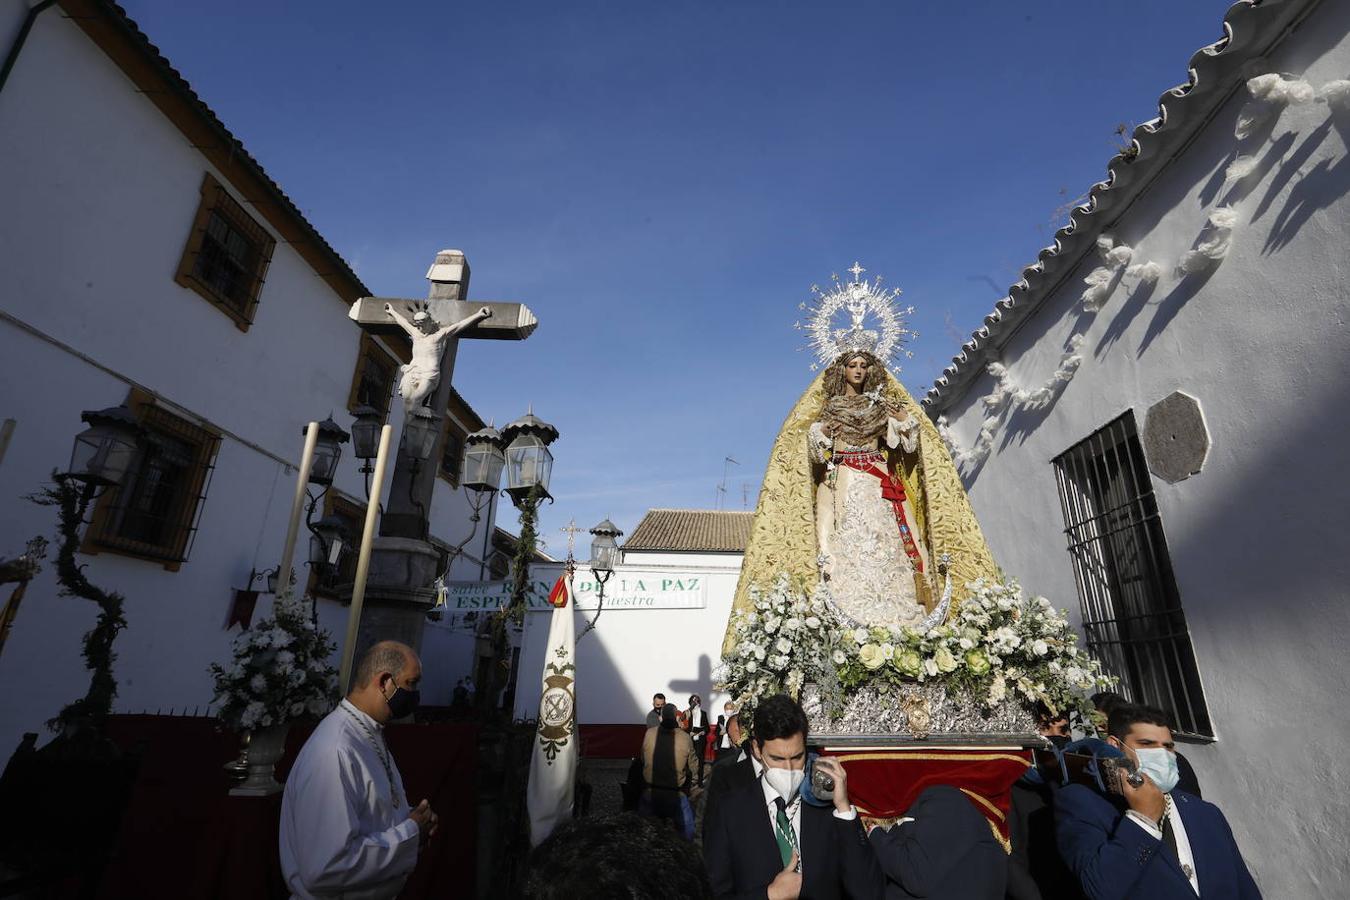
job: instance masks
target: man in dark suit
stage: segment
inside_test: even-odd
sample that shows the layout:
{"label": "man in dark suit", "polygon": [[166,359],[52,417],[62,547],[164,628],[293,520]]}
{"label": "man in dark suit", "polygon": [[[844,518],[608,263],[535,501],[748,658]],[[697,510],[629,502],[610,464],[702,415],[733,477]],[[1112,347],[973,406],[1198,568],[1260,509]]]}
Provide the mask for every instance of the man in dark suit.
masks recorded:
{"label": "man in dark suit", "polygon": [[925,897],[929,900],[1002,900],[1005,894],[1008,866],[1007,854],[995,838],[988,821],[961,791],[953,787],[940,785],[926,788],[900,821],[888,828],[872,828],[869,837],[886,879],[885,900],[906,900]]}
{"label": "man in dark suit", "polygon": [[[759,776],[758,764],[751,752],[748,739],[740,746],[733,746],[728,753],[715,763],[706,788],[703,793],[703,822],[707,822],[713,817],[713,811],[720,799],[733,790],[756,783]],[[738,716],[733,715],[729,720],[735,731],[736,737],[740,737],[740,730],[736,725]],[[742,759],[736,757],[743,753]]]}
{"label": "man in dark suit", "polygon": [[1090,898],[1139,898],[1143,900],[1194,900],[1195,896],[1243,900],[1259,900],[1261,895],[1245,864],[1224,816],[1215,805],[1176,789],[1179,773],[1168,718],[1162,711],[1146,706],[1125,705],[1114,708],[1108,718],[1108,741],[1136,763],[1144,776],[1140,785],[1133,785],[1122,775],[1111,799],[1081,784],[1071,784],[1058,791],[1055,798],[1056,835],[1061,854]]}
{"label": "man in dark suit", "polygon": [[800,706],[785,694],[766,698],[755,712],[751,749],[760,773],[754,781],[727,790],[710,811],[704,826],[704,856],[715,898],[794,900],[832,900],[845,897],[866,900],[881,897],[884,880],[855,809],[848,803],[846,771],[833,758],[816,762],[835,780],[834,809],[803,803],[799,790],[805,776],[807,720]]}

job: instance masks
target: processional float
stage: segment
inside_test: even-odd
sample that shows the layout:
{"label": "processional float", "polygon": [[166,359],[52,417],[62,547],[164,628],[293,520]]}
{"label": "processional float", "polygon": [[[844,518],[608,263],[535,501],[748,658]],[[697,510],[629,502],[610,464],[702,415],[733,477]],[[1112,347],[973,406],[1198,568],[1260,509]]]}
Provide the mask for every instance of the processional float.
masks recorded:
{"label": "processional float", "polygon": [[885,288],[855,262],[846,281],[835,275],[825,291],[815,285],[798,321],[820,372],[789,413],[772,448],[723,647],[722,685],[746,711],[762,697],[785,691],[799,698],[809,717],[812,747],[841,757],[849,775],[849,794],[864,817],[884,823],[899,818],[926,786],[944,784],[960,788],[986,817],[1007,848],[1010,787],[1034,765],[1036,751],[1050,746],[1037,734],[1036,713],[1063,713],[1086,702],[1084,692],[1105,683],[1098,665],[1080,649],[1065,616],[1042,598],[1024,598],[1016,583],[1004,583],[976,520],[957,470],[934,425],[891,371],[913,335],[906,323],[913,309],[898,307],[899,289]]}

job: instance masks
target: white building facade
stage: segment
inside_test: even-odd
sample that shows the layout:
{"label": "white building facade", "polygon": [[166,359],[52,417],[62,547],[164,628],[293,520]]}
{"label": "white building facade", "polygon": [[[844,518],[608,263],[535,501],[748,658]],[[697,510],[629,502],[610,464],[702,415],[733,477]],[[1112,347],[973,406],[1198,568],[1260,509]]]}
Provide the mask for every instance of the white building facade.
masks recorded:
{"label": "white building facade", "polygon": [[[753,514],[748,511],[650,509],[623,546],[623,560],[606,584],[603,610],[598,608],[597,586],[589,568],[580,563],[575,576],[576,688],[578,723],[588,725],[642,725],[655,693],[662,693],[681,709],[687,708],[689,695],[698,694],[714,722],[727,696],[714,691],[714,678]],[[536,717],[551,607],[539,603],[526,615],[514,709],[518,718]],[[562,570],[562,563],[535,565],[531,576],[545,595]],[[597,626],[582,637],[592,620]]]}
{"label": "white building facade", "polygon": [[[248,588],[250,574],[275,567],[281,552],[306,422],[329,416],[350,429],[350,410],[364,403],[387,409],[396,434],[402,423],[401,403],[391,402],[394,373],[408,348],[365,335],[347,316],[350,303],[371,292],[117,7],[94,0],[57,3],[30,19],[29,3],[0,1],[0,48],[14,63],[0,91],[0,265],[6,274],[0,305],[0,557],[17,556],[33,535],[55,536],[56,512],[24,499],[67,466],[82,412],[129,403],[148,433],[133,470],[136,483],[96,500],[78,559],[93,584],[125,594],[127,627],[116,640],[117,711],[206,708],[213,694],[207,664],[228,658],[237,628],[225,628],[236,589]],[[89,687],[80,645],[97,612],[86,600],[58,596],[53,549],[40,575],[30,584],[0,657],[0,682],[17,687],[0,698],[0,755],[7,757],[23,732],[34,731]],[[449,548],[470,537],[469,505],[448,459],[432,506],[431,538]],[[334,485],[314,518],[329,512],[358,529],[367,502],[362,477],[348,443]],[[456,562],[452,578],[479,578],[495,515],[494,502]],[[484,424],[457,395],[444,415],[450,445]],[[332,590],[319,598],[320,622],[341,642],[348,608]],[[296,565],[301,588],[307,587],[307,534],[302,527]],[[267,616],[271,597],[263,596],[253,619]]]}
{"label": "white building facade", "polygon": [[975,335],[924,401],[931,415],[945,426],[981,523],[999,564],[1029,590],[1068,608],[1131,699],[1161,704],[1176,716],[1206,797],[1223,808],[1258,883],[1267,897],[1342,897],[1350,880],[1350,861],[1342,836],[1350,778],[1335,760],[1350,737],[1342,689],[1350,675],[1347,555],[1340,549],[1350,520],[1347,438],[1342,412],[1350,400],[1350,339],[1345,252],[1350,240],[1350,29],[1350,6],[1288,0],[1231,7],[1224,26],[1230,37],[1193,57],[1191,83],[1163,94],[1161,117],[1136,130],[1134,147],[1111,162],[1111,174]]}

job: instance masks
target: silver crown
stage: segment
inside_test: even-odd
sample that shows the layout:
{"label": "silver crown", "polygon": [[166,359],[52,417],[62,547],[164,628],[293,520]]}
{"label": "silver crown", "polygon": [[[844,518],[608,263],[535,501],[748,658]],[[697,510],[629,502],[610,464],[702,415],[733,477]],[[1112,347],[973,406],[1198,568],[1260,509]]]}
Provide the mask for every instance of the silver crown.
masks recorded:
{"label": "silver crown", "polygon": [[[812,371],[831,364],[844,355],[867,351],[898,372],[900,367],[892,362],[892,358],[901,354],[910,358],[913,354],[902,346],[918,335],[905,326],[905,317],[913,314],[913,307],[899,308],[895,302],[902,293],[899,288],[882,289],[880,276],[870,281],[861,279],[864,268],[857,261],[848,271],[854,276],[852,281],[842,282],[837,274],[832,275],[833,287],[827,292],[812,284],[813,300],[798,307],[808,312],[806,320],[795,323],[796,329],[807,331],[807,347],[815,353],[817,361],[811,365]],[[847,327],[835,328],[835,319],[843,311],[850,317]]]}

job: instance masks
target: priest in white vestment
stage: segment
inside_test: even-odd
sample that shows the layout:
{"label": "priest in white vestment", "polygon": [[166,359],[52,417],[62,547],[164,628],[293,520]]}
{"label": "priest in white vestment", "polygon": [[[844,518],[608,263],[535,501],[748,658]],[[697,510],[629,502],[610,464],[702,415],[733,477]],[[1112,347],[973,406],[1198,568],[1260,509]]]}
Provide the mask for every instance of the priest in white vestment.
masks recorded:
{"label": "priest in white vestment", "polygon": [[385,724],[408,715],[416,708],[422,666],[412,648],[389,640],[372,646],[356,667],[353,690],[321,721],[300,752],[285,784],[280,823],[280,858],[283,875],[294,899],[342,897],[348,900],[381,900],[396,897],[416,864],[420,848],[435,830],[439,821],[426,800],[411,808],[399,771],[384,740]]}

